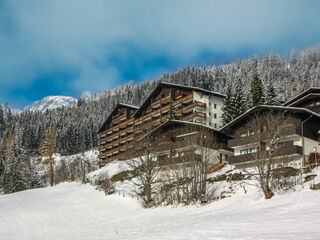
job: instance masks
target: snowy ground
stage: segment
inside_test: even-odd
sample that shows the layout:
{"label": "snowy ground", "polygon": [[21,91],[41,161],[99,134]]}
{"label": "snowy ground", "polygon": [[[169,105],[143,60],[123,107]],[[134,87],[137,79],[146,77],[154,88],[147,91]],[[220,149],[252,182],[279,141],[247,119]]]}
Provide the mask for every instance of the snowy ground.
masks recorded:
{"label": "snowy ground", "polygon": [[66,183],[51,187],[25,191],[13,194],[0,196],[0,239],[8,240],[13,239],[87,239],[162,239],[292,239],[320,239],[320,191],[312,191],[308,189],[306,184],[304,189],[277,196],[270,200],[263,200],[258,193],[240,194],[215,202],[203,207],[196,206],[182,207],[161,207],[153,209],[143,209],[135,199],[115,195],[106,196],[89,185],[82,185],[75,183]]}

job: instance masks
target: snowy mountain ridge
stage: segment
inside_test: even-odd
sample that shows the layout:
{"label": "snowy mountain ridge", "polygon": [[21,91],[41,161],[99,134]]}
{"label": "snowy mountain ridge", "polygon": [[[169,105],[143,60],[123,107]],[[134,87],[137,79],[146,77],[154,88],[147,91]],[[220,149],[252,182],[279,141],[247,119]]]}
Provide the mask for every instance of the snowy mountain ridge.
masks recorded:
{"label": "snowy mountain ridge", "polygon": [[35,102],[31,104],[26,106],[24,109],[24,111],[40,112],[44,112],[48,109],[53,109],[65,106],[73,106],[71,105],[77,102],[77,99],[67,96],[48,96],[40,100]]}

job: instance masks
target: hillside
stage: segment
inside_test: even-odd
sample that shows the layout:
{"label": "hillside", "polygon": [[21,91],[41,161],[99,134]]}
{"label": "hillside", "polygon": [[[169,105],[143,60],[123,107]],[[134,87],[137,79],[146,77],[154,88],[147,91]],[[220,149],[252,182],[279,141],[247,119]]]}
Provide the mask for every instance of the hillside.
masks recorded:
{"label": "hillside", "polygon": [[93,186],[74,183],[64,183],[51,188],[35,189],[7,195],[0,195],[0,231],[1,239],[11,240],[20,239],[30,240],[53,239],[137,239],[237,239],[319,239],[320,209],[319,191],[310,191],[305,183],[305,188],[279,195],[269,200],[264,200],[256,191],[245,194],[240,192],[235,196],[221,200],[202,207],[197,206],[179,207],[161,207],[153,209],[144,209],[133,199],[116,195],[105,196],[103,192],[97,191]]}
{"label": "hillside", "polygon": [[[159,81],[163,81],[191,86],[199,86],[206,89],[224,93],[229,85],[235,90],[236,85],[249,86],[254,74],[258,73],[264,85],[265,89],[270,85],[274,86],[279,101],[285,101],[296,95],[305,89],[311,86],[320,86],[320,47],[315,47],[298,53],[294,52],[287,58],[275,53],[270,54],[263,57],[253,57],[236,61],[230,64],[220,66],[198,67],[186,67],[176,72],[170,73],[164,73],[158,80],[144,81],[137,83],[131,81],[114,89],[104,90],[85,99],[80,98],[72,107],[65,107],[55,108],[47,112],[29,111],[17,116],[10,116],[3,122],[4,128],[0,130],[0,141],[5,142],[8,132],[12,132],[16,140],[16,148],[27,154],[39,154],[41,143],[49,127],[56,121],[57,123],[57,130],[56,139],[58,152],[64,155],[74,154],[91,149],[97,146],[97,131],[115,105],[120,102],[138,106],[142,103]],[[44,109],[50,106],[45,100],[45,104],[39,103],[31,109]],[[247,102],[250,102],[250,87],[243,88]],[[57,103],[52,105],[56,107]],[[25,139],[20,142],[19,139]]]}

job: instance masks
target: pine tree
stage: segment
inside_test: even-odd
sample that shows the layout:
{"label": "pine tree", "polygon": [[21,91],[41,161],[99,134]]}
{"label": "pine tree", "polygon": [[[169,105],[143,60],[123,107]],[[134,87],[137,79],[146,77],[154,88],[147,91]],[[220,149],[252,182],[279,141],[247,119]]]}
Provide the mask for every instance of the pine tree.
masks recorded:
{"label": "pine tree", "polygon": [[270,80],[267,86],[265,101],[265,104],[270,105],[275,105],[279,104],[278,97],[277,99],[277,94],[272,82]]}
{"label": "pine tree", "polygon": [[12,177],[13,169],[14,161],[13,163],[14,155],[14,137],[12,132],[10,131],[7,133],[6,140],[4,155],[3,168],[4,168],[2,177],[1,181],[2,189],[3,187],[3,192],[7,194],[8,193],[12,193]]}
{"label": "pine tree", "polygon": [[172,102],[170,105],[170,106],[168,114],[168,120],[176,120],[178,119],[175,108],[174,107]]}
{"label": "pine tree", "polygon": [[258,75],[259,74],[255,74],[251,82],[251,106],[255,106],[259,105],[264,104],[264,91],[262,82]]}
{"label": "pine tree", "polygon": [[5,130],[5,126],[4,115],[1,103],[0,105],[0,139],[2,138]]}
{"label": "pine tree", "polygon": [[243,89],[242,87],[242,83],[240,82],[238,82],[236,86],[234,95],[232,99],[231,112],[232,116],[232,120],[236,118],[242,114],[247,110],[247,106],[245,98],[245,94]]}
{"label": "pine tree", "polygon": [[49,173],[50,185],[53,186],[54,184],[54,155],[56,152],[55,141],[56,123],[54,123],[52,127],[49,130],[42,144],[42,148],[41,150],[42,154],[41,154],[44,159],[45,159],[44,163],[49,169]]}
{"label": "pine tree", "polygon": [[233,118],[233,113],[232,115],[233,109],[232,103],[233,105],[232,98],[233,100],[232,92],[232,88],[231,84],[229,84],[226,91],[226,98],[224,100],[224,105],[222,109],[223,113],[222,115],[222,119],[223,125],[224,125],[230,122]]}

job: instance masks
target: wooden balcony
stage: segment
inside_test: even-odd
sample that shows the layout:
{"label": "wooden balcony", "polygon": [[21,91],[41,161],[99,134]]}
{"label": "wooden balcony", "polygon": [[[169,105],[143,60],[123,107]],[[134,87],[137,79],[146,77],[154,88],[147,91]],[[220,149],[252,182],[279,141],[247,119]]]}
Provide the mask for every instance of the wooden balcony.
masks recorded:
{"label": "wooden balcony", "polygon": [[185,116],[181,118],[181,120],[186,121],[188,121],[189,120],[197,117],[205,119],[206,117],[206,113],[196,112]]}
{"label": "wooden balcony", "polygon": [[164,166],[172,164],[178,164],[182,163],[187,164],[193,162],[200,162],[201,160],[201,155],[193,153],[189,155],[188,156],[187,158],[181,157],[179,157],[165,158],[158,161],[159,166]]}
{"label": "wooden balcony", "polygon": [[104,131],[98,134],[101,136],[104,134],[106,134],[108,132],[112,131],[117,128],[119,128],[123,126],[128,124],[128,126],[131,121],[133,124],[133,117],[132,119],[128,119],[128,120],[116,125],[112,127],[107,129]]}
{"label": "wooden balcony", "polygon": [[126,115],[124,114],[120,114],[122,115],[112,117],[112,122],[115,122],[116,123],[121,121],[121,119],[126,118]]}
{"label": "wooden balcony", "polygon": [[192,99],[193,97],[193,93],[190,94],[184,97],[177,100],[173,103],[174,105],[175,106],[179,104],[187,101],[188,100]]}
{"label": "wooden balcony", "polygon": [[[233,147],[238,146],[255,143],[256,142],[258,137],[266,141],[268,140],[267,134],[261,134],[263,135],[256,137],[258,136],[252,135],[244,137],[237,137],[233,139],[228,140],[228,145],[230,148]],[[290,126],[292,127],[287,127],[280,130],[280,136],[283,137],[292,135],[296,135],[300,136],[301,134],[301,129],[300,127]]]}
{"label": "wooden balcony", "polygon": [[169,94],[169,95],[159,99],[151,103],[151,107],[153,107],[164,102],[165,103],[166,103],[171,100],[171,94]]}
{"label": "wooden balcony", "polygon": [[102,153],[99,154],[99,158],[101,158],[105,156],[110,155],[110,153],[113,154],[116,152],[120,152],[118,151],[122,150],[126,151],[124,150],[128,149],[128,147],[132,146],[132,143],[127,143],[127,144],[120,146],[116,148],[114,148],[106,152]]}
{"label": "wooden balcony", "polygon": [[130,127],[115,133],[104,138],[99,140],[99,145],[102,141],[103,142],[107,139],[111,139],[115,137],[116,136],[123,134],[121,133],[126,133],[131,130],[133,130],[133,126]]}
{"label": "wooden balcony", "polygon": [[[302,147],[298,146],[286,146],[279,148],[274,154],[273,156],[274,158],[287,156],[296,155],[302,155]],[[246,162],[250,162],[255,161],[258,154],[256,153],[252,153],[250,154],[246,154],[242,155],[234,156],[229,157],[229,164],[238,164]]]}
{"label": "wooden balcony", "polygon": [[129,134],[131,135],[128,135],[124,137],[120,137],[116,142],[112,142],[99,147],[99,149],[100,151],[106,149],[108,147],[115,145],[116,143],[118,144],[124,141],[128,141],[127,140],[134,137],[134,134]]}
{"label": "wooden balcony", "polygon": [[187,105],[184,107],[176,111],[178,113],[183,113],[187,111],[196,107],[205,108],[206,108],[206,103],[203,103],[195,101],[196,102],[194,102],[191,104]]}

